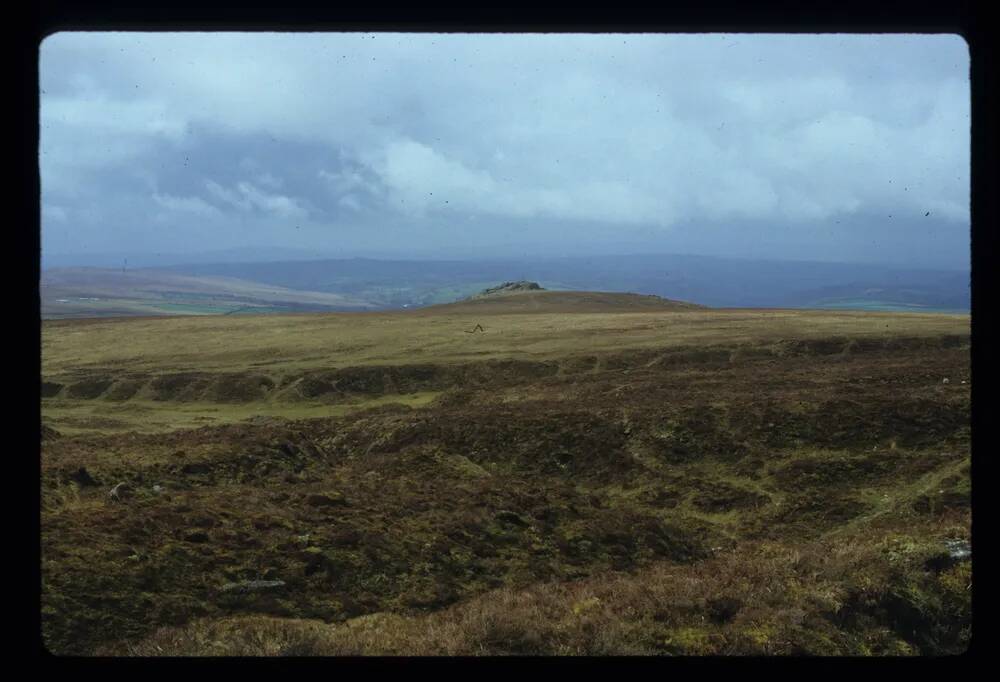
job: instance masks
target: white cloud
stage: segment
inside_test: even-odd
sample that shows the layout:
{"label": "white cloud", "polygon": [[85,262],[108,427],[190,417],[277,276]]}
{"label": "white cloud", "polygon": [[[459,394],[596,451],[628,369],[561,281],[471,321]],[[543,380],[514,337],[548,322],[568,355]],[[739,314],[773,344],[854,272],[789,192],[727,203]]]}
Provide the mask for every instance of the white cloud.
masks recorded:
{"label": "white cloud", "polygon": [[338,200],[337,205],[355,211],[360,211],[362,207],[360,202],[355,195],[349,194],[343,196]]}
{"label": "white cloud", "polygon": [[266,212],[284,218],[305,218],[309,212],[294,199],[284,195],[268,193],[247,182],[241,182],[236,186],[250,204]]}
{"label": "white cloud", "polygon": [[297,200],[291,197],[279,194],[271,194],[246,181],[237,183],[235,190],[228,189],[213,181],[209,180],[204,183],[210,194],[220,201],[241,211],[248,212],[257,209],[278,218],[293,219],[305,219],[308,215],[308,210]]}
{"label": "white cloud", "polygon": [[284,186],[284,181],[268,172],[264,172],[256,177],[256,182],[261,185],[274,189],[279,189]]}
{"label": "white cloud", "polygon": [[468,167],[459,161],[414,140],[395,140],[369,159],[370,166],[392,193],[387,203],[400,211],[421,214],[432,211],[476,212],[518,218],[551,218],[635,224],[667,224],[672,210],[663,200],[645,193],[626,182],[597,178],[581,178],[577,184],[553,183],[545,186],[535,182],[533,177],[520,177],[517,173],[498,179],[486,170]]}
{"label": "white cloud", "polygon": [[242,211],[249,211],[252,207],[252,203],[244,196],[237,192],[234,192],[223,187],[214,181],[208,180],[205,185],[211,195],[224,203],[234,207]]}
{"label": "white cloud", "polygon": [[370,181],[357,171],[349,168],[345,168],[335,173],[324,169],[319,170],[317,176],[327,184],[331,191],[338,195],[359,191],[372,195],[381,195],[382,189],[375,183]]}
{"label": "white cloud", "polygon": [[170,211],[188,213],[204,217],[209,217],[214,218],[222,215],[219,209],[205,201],[199,197],[179,197],[158,193],[153,195],[153,199],[157,205]]}

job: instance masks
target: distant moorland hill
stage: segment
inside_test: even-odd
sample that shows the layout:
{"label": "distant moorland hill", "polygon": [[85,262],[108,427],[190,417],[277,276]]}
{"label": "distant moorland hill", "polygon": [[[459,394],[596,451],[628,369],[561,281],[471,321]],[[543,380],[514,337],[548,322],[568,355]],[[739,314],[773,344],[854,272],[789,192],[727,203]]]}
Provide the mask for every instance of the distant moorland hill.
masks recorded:
{"label": "distant moorland hill", "polygon": [[191,275],[153,269],[119,270],[92,268],[62,268],[43,272],[40,289],[42,316],[48,318],[226,314],[285,312],[310,312],[363,310],[376,307],[356,297],[330,292],[295,290],[276,285],[223,276]]}
{"label": "distant moorland hill", "polygon": [[534,282],[508,282],[496,287],[486,289],[481,293],[458,302],[426,307],[424,311],[435,314],[450,313],[539,313],[611,313],[704,310],[705,306],[662,298],[658,296],[629,293],[582,291],[547,291]]}

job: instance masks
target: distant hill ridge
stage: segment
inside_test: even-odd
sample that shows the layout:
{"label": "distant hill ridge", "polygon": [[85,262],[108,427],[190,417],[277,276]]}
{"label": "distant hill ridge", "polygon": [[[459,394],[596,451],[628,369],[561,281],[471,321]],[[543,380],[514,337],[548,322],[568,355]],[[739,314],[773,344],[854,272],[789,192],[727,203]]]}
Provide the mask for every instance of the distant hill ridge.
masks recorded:
{"label": "distant hill ridge", "polygon": [[[198,278],[206,286],[193,288],[194,280],[187,279],[182,297],[175,281],[144,282],[141,288],[123,272],[123,258],[116,268],[106,268],[103,283],[116,289],[96,291],[92,274],[50,267],[43,271],[41,286],[43,317],[134,314],[139,303],[147,315],[153,307],[180,304],[188,315],[190,306],[209,305],[227,309],[238,307],[232,280],[242,280],[237,297],[245,300],[250,283],[264,296],[260,312],[299,310],[305,306],[318,309],[412,309],[455,301],[506,281],[512,274],[524,281],[543,283],[552,291],[533,290],[513,291],[483,299],[515,301],[565,290],[612,292],[638,291],[714,307],[737,308],[800,308],[953,312],[969,312],[971,291],[968,271],[925,270],[888,265],[734,259],[701,256],[651,253],[642,255],[449,261],[443,260],[388,260],[331,258],[323,260],[197,263],[142,270],[144,275],[165,274]],[[113,312],[111,298],[127,301],[131,311]],[[128,273],[133,273],[143,259],[128,253]],[[333,294],[342,298],[340,302],[320,301],[316,294]],[[306,292],[307,302],[286,290]]]}
{"label": "distant hill ridge", "polygon": [[487,288],[472,296],[455,302],[424,307],[419,310],[435,313],[485,313],[494,314],[517,313],[571,313],[576,312],[593,313],[705,310],[705,306],[663,298],[658,296],[619,292],[546,290],[537,283],[529,281],[514,281]]}

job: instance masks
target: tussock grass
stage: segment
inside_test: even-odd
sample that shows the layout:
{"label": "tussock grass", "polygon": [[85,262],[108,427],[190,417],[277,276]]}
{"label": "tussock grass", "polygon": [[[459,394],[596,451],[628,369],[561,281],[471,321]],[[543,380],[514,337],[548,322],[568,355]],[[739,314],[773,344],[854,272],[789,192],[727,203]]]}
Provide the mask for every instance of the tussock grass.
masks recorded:
{"label": "tussock grass", "polygon": [[[966,565],[954,567],[931,579],[939,591],[935,598],[922,591],[920,579],[902,569],[920,554],[917,539],[894,535],[874,544],[858,537],[831,544],[813,543],[794,548],[778,543],[745,545],[694,566],[659,564],[634,575],[616,574],[570,583],[540,585],[520,590],[505,587],[433,614],[418,616],[378,613],[331,625],[310,621],[256,616],[194,622],[181,628],[164,628],[138,644],[114,647],[104,652],[136,655],[323,656],[382,655],[396,656],[513,655],[916,655],[921,649],[896,630],[907,626],[888,617],[889,627],[849,628],[842,624],[874,617],[892,607],[930,620],[958,618],[968,626],[970,614],[962,599],[970,577]],[[949,642],[951,654],[960,652],[967,643],[967,634]]]}

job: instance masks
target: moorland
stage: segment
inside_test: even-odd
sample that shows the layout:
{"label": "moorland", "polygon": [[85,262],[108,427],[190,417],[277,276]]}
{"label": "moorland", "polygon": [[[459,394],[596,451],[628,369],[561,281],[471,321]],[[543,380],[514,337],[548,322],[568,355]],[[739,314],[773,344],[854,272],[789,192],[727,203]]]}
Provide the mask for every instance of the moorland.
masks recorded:
{"label": "moorland", "polygon": [[970,320],[966,314],[708,308],[637,295],[584,292],[526,292],[407,311],[49,320],[42,328],[41,560],[43,638],[53,653],[93,655],[365,655],[565,654],[936,655],[964,652],[971,637]]}

